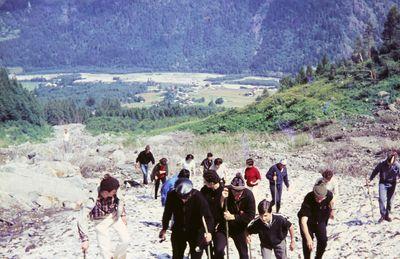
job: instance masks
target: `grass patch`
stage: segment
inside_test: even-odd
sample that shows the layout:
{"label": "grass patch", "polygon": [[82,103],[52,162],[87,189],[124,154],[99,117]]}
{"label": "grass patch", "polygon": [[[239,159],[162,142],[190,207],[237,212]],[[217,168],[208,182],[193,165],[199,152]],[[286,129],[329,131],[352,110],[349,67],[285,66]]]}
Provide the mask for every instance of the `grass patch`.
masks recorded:
{"label": "grass patch", "polygon": [[43,142],[47,138],[51,137],[53,132],[53,128],[48,125],[40,126],[31,124],[25,121],[8,121],[0,124],[0,147],[7,147],[11,145],[16,145],[28,142],[35,143]]}

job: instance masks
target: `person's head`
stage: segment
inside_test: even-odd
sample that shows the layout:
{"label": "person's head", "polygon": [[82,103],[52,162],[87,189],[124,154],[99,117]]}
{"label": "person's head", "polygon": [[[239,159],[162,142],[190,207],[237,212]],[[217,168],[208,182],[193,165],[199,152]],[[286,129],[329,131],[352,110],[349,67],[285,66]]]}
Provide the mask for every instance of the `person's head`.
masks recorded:
{"label": "person's head", "polygon": [[119,181],[115,178],[109,175],[110,174],[105,174],[103,178],[100,183],[99,190],[98,188],[98,193],[99,197],[106,199],[106,198],[113,197],[115,196],[120,185],[119,186]]}
{"label": "person's head", "polygon": [[210,189],[214,189],[214,190],[219,188],[221,179],[220,178],[215,170],[208,170],[203,174],[204,182],[205,186]]}
{"label": "person's head", "polygon": [[187,162],[191,162],[194,158],[195,157],[191,154],[188,154],[185,159]]}
{"label": "person's head", "polygon": [[179,178],[187,178],[187,180],[190,176],[190,171],[186,169],[183,169],[179,172],[178,177]]}
{"label": "person's head", "polygon": [[313,191],[315,200],[317,203],[321,203],[326,197],[328,192],[326,185],[326,184],[323,180],[319,180],[314,186]]}
{"label": "person's head", "polygon": [[216,158],[214,161],[214,166],[217,168],[219,168],[223,162],[224,161],[220,158]]}
{"label": "person's head", "polygon": [[145,146],[145,151],[146,153],[150,152],[150,146],[148,145]]}
{"label": "person's head", "polygon": [[322,177],[327,181],[325,182],[329,182],[332,178],[334,174],[333,170],[329,169],[325,169],[321,174],[322,174]]}
{"label": "person's head", "polygon": [[179,178],[175,184],[174,186],[178,197],[185,203],[188,201],[191,196],[192,191],[193,189],[193,185],[191,181],[189,179],[185,178]]}
{"label": "person's head", "polygon": [[277,165],[279,170],[280,170],[286,167],[287,163],[287,160],[285,159],[281,159]]}
{"label": "person's head", "polygon": [[235,177],[232,179],[231,184],[231,188],[232,192],[235,197],[240,197],[243,192],[244,192],[245,186],[245,182],[241,174],[242,173],[237,173]]}
{"label": "person's head", "polygon": [[391,165],[395,163],[398,157],[398,153],[396,151],[392,151],[388,153],[387,158],[386,160],[389,165]]}
{"label": "person's head", "polygon": [[261,218],[263,222],[269,222],[272,216],[272,207],[270,202],[265,199],[258,204],[258,210],[260,217]]}
{"label": "person's head", "polygon": [[213,155],[210,151],[208,154],[207,152],[207,159],[210,161],[214,160],[213,159]]}
{"label": "person's head", "polygon": [[248,158],[246,161],[246,166],[249,167],[253,167],[254,165],[254,160],[252,158]]}
{"label": "person's head", "polygon": [[163,158],[159,160],[159,163],[164,166],[167,165],[168,160],[165,158]]}

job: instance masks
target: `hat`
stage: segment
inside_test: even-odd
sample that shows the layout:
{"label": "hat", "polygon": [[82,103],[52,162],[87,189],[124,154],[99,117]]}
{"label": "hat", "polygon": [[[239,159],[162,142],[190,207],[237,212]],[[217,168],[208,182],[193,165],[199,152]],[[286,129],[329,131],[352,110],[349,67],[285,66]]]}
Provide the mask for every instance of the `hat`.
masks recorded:
{"label": "hat", "polygon": [[209,183],[215,183],[213,184],[219,183],[221,179],[220,178],[216,171],[214,170],[207,170],[203,175],[204,180]]}
{"label": "hat", "polygon": [[281,164],[285,166],[287,165],[287,160],[286,159],[282,159],[278,162]]}
{"label": "hat", "polygon": [[322,181],[318,181],[314,186],[313,191],[316,196],[322,197],[326,197],[326,196],[328,192],[326,185],[326,183],[325,182],[321,180]]}
{"label": "hat", "polygon": [[236,175],[231,182],[231,185],[232,189],[239,191],[244,190],[245,188],[245,182],[241,174],[242,173],[237,173]]}
{"label": "hat", "polygon": [[179,178],[175,184],[175,190],[178,196],[178,197],[183,199],[188,198],[193,188],[193,184],[192,183],[189,179],[185,178]]}

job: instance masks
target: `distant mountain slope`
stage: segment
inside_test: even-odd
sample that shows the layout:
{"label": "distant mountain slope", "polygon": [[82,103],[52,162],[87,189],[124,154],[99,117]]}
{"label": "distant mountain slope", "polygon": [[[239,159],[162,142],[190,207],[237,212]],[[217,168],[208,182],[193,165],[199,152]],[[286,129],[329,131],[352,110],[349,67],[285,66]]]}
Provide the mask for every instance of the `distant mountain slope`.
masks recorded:
{"label": "distant mountain slope", "polygon": [[327,1],[303,0],[200,0],[196,1],[184,0],[163,0],[141,1],[117,0],[113,1],[103,0],[0,0],[0,65],[15,66],[22,66],[29,69],[85,67],[96,67],[186,71],[209,71],[226,73],[278,71],[297,71],[302,64],[315,62],[326,52],[332,57],[346,55],[351,51],[353,39],[364,31],[366,22],[371,21],[380,31],[384,15],[394,1],[349,0]]}

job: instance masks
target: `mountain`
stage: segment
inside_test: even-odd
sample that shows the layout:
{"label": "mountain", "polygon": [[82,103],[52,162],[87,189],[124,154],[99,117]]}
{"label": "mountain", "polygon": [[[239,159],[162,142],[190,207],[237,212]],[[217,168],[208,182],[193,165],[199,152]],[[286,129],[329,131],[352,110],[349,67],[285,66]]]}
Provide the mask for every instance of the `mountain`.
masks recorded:
{"label": "mountain", "polygon": [[325,52],[332,58],[347,56],[352,50],[354,39],[363,33],[369,21],[375,26],[375,34],[382,29],[383,19],[393,1],[354,0],[323,1],[307,0],[200,0],[196,1],[184,0],[114,0],[0,0],[0,65],[13,66],[21,66],[28,70],[47,69],[60,69],[81,67],[96,68],[115,68],[137,70],[205,71],[226,73],[280,71],[296,71],[304,64],[315,64]]}

